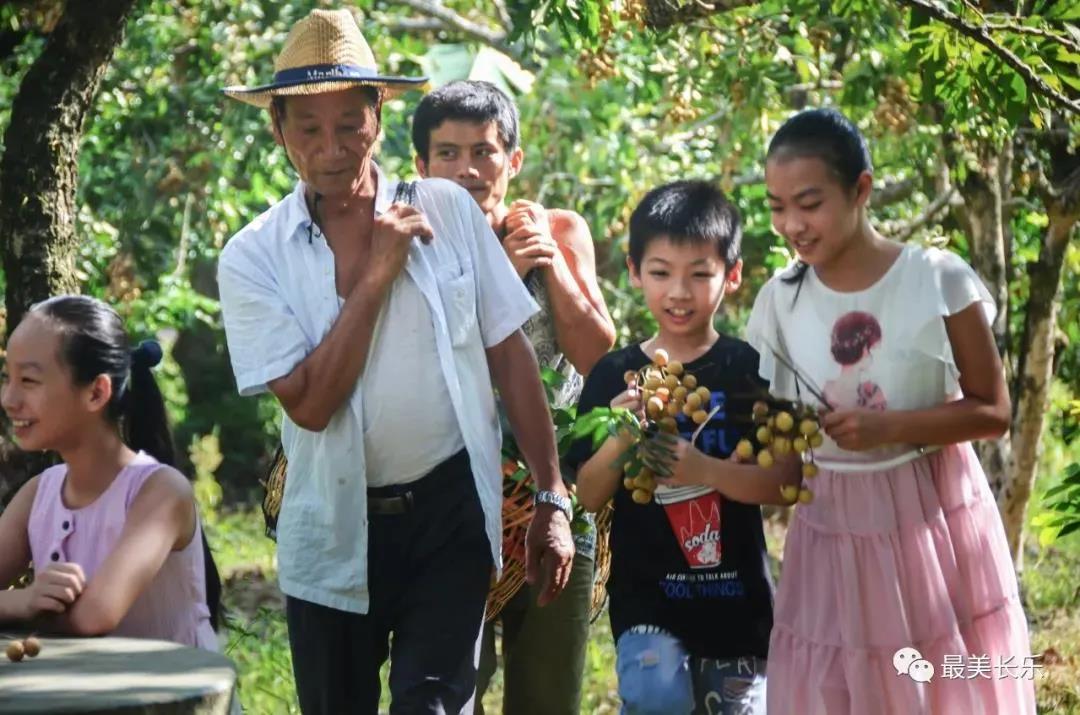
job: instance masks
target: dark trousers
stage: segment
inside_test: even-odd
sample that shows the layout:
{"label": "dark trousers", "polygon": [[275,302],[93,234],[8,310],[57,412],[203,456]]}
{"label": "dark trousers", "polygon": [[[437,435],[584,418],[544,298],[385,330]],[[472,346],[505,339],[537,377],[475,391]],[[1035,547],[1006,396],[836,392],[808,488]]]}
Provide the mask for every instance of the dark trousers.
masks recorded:
{"label": "dark trousers", "polygon": [[368,565],[369,613],[351,613],[288,597],[286,613],[296,686],[302,712],[309,715],[377,714],[380,695],[380,668],[389,656],[391,662],[389,682],[392,714],[432,713],[457,715],[471,698],[476,684],[475,645],[480,632],[493,563],[482,511],[465,451],[459,452],[416,482],[369,490]]}

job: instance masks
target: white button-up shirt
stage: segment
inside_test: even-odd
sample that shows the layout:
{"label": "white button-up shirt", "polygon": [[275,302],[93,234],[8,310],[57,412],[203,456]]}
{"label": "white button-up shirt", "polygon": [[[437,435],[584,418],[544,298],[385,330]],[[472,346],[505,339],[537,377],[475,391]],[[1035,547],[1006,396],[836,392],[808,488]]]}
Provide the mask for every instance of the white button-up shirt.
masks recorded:
{"label": "white button-up shirt", "polygon": [[[414,238],[405,267],[428,303],[434,324],[438,365],[430,368],[441,370],[468,451],[495,564],[501,568],[501,435],[485,351],[515,332],[537,309],[473,198],[454,182],[438,179],[418,181],[416,202],[433,229],[435,240],[426,245]],[[303,184],[235,235],[221,252],[218,275],[220,297],[229,351],[240,394],[251,395],[266,391],[268,383],[289,373],[326,337],[339,313],[333,253],[308,213]],[[305,431],[283,414],[282,442],[288,461],[288,473],[277,530],[280,587],[286,595],[345,611],[367,613],[369,605],[367,578],[367,515],[361,382],[322,432]],[[388,210],[398,181],[388,181],[379,168],[375,204],[376,215]],[[410,440],[409,425],[401,425],[400,439]]]}

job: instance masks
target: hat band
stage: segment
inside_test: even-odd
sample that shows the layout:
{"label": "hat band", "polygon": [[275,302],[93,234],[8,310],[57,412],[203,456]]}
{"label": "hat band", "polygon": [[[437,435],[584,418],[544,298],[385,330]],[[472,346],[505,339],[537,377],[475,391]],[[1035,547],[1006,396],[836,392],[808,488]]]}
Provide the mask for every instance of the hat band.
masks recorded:
{"label": "hat band", "polygon": [[379,76],[374,69],[355,65],[341,64],[327,64],[325,65],[314,65],[292,68],[276,72],[274,76],[274,83],[289,83],[316,82],[326,80],[353,79],[369,79]]}

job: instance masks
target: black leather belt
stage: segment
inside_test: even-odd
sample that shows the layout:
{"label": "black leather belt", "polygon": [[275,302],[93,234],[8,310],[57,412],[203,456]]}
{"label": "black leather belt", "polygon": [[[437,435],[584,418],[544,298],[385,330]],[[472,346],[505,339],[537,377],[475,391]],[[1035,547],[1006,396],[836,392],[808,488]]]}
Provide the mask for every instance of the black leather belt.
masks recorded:
{"label": "black leather belt", "polygon": [[367,500],[368,510],[369,514],[382,515],[398,515],[406,513],[412,509],[413,505],[413,496],[412,492],[407,492],[401,495],[386,497],[376,497],[369,495]]}
{"label": "black leather belt", "polygon": [[369,488],[367,492],[368,514],[373,515],[402,515],[412,511],[418,498],[421,502],[444,499],[447,490],[461,489],[461,478],[463,474],[469,474],[469,460],[467,452],[464,448],[457,453],[446,459],[421,478],[408,483]]}

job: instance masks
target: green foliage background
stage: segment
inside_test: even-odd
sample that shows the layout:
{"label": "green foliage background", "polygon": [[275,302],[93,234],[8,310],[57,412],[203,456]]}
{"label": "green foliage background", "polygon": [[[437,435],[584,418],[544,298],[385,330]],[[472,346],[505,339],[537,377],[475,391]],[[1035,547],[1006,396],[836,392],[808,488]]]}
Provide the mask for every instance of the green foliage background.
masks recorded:
{"label": "green foliage background", "polygon": [[[908,187],[874,206],[874,221],[888,233],[899,232],[939,196],[946,175],[955,184],[977,166],[979,151],[1021,138],[1012,176],[1010,303],[1014,354],[1019,346],[1028,295],[1027,275],[1049,220],[1035,191],[1046,148],[1033,138],[1052,123],[1052,106],[988,50],[899,2],[860,0],[765,0],[658,32],[642,28],[643,0],[511,0],[505,3],[515,28],[501,47],[535,77],[530,89],[517,92],[526,162],[512,192],[580,212],[593,230],[603,288],[622,344],[648,336],[655,325],[626,279],[624,250],[629,212],[647,189],[676,178],[713,178],[729,193],[744,215],[746,284],[725,306],[720,323],[737,334],[758,286],[791,256],[771,230],[761,177],[766,141],[784,119],[801,106],[835,105],[857,122],[870,141],[879,196]],[[211,483],[216,475],[227,505],[250,501],[277,435],[277,410],[271,400],[239,399],[229,370],[214,277],[216,259],[227,238],[291,189],[295,174],[269,134],[266,114],[223,97],[220,87],[264,81],[289,26],[313,8],[339,5],[319,0],[141,0],[109,68],[87,123],[80,162],[78,232],[83,240],[79,266],[83,289],[118,306],[135,336],[158,335],[170,349],[160,374],[180,446],[192,445],[191,474],[198,473],[206,500],[221,500]],[[1080,386],[1080,250],[1074,240],[1067,251],[1058,323],[1060,345],[1036,498],[1057,483],[1051,515],[1040,522],[1050,538],[1080,516],[1080,491],[1066,465],[1080,460],[1074,442]],[[1080,94],[1080,10],[1075,3],[1035,0],[1020,19],[980,13],[968,2],[943,3],[970,22],[1011,23],[1072,38],[1071,45],[1029,32],[997,31],[994,36],[1056,90],[1074,99]],[[397,26],[414,11],[392,0],[362,0],[354,4],[376,56],[388,73],[422,74],[432,45],[461,43],[470,54],[481,48],[476,39],[452,30],[405,31]],[[19,82],[46,38],[11,4],[0,7],[0,29],[27,33],[0,61],[0,131],[5,127]],[[269,671],[255,669],[248,697],[276,711],[271,673],[288,671],[280,651],[281,623],[265,615],[246,622],[260,648],[241,647],[242,659],[276,658]],[[408,118],[419,96],[413,93],[385,104],[379,161],[390,174],[412,174]],[[968,241],[953,213],[946,210],[911,233],[910,240],[942,245],[968,256]],[[490,0],[445,0],[443,6],[484,27],[499,30],[497,6]],[[1062,580],[1037,569],[1030,585],[1047,609],[1075,607],[1077,596],[1050,590]],[[215,524],[216,536],[239,549],[249,547],[244,515]],[[1054,127],[1076,147],[1078,122],[1075,117]]]}

